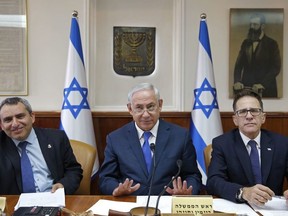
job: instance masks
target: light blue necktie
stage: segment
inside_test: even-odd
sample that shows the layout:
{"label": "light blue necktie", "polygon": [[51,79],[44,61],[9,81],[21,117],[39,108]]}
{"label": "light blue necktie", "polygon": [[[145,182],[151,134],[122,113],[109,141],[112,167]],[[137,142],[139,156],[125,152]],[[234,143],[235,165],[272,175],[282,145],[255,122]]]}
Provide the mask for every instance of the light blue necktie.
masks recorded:
{"label": "light blue necktie", "polygon": [[21,156],[21,165],[22,181],[23,193],[27,193],[36,192],[35,187],[34,178],[31,164],[28,156],[26,151],[26,147],[28,143],[27,141],[22,141],[24,142],[20,142],[18,146],[22,149]]}
{"label": "light blue necktie", "polygon": [[261,170],[259,159],[259,155],[256,144],[257,144],[256,141],[252,140],[251,139],[248,143],[251,147],[250,157],[252,168],[252,169],[254,176],[255,184],[260,184],[262,183],[262,179]]}
{"label": "light blue necktie", "polygon": [[150,135],[151,137],[151,133],[150,131],[146,131],[143,133],[144,141],[144,145],[143,143],[142,150],[145,158],[148,174],[150,171],[150,170],[152,159],[150,146],[149,144],[149,140],[148,142]]}

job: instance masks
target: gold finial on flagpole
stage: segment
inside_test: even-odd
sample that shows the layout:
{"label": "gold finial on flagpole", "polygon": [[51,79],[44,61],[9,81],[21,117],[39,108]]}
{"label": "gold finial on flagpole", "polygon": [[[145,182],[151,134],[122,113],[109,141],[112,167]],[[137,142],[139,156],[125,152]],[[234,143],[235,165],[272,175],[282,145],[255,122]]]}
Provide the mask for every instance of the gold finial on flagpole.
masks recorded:
{"label": "gold finial on flagpole", "polygon": [[205,13],[202,13],[200,16],[201,19],[206,19],[206,17],[207,17]]}
{"label": "gold finial on flagpole", "polygon": [[78,11],[74,10],[72,14],[72,16],[77,18],[78,16]]}

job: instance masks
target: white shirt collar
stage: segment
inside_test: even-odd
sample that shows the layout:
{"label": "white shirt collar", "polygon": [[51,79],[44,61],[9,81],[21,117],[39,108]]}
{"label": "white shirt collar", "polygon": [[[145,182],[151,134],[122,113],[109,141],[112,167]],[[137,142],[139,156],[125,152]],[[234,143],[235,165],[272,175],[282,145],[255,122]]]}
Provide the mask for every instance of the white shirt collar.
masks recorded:
{"label": "white shirt collar", "polygon": [[[240,130],[239,133],[240,131],[240,135],[246,147],[247,147],[248,143],[251,139],[243,134]],[[252,140],[255,140],[257,144],[257,147],[260,148],[260,142],[261,134],[261,130],[255,139]]]}
{"label": "white shirt collar", "polygon": [[[155,138],[156,138],[159,125],[159,119],[154,126],[150,131]],[[142,138],[144,131],[138,127],[138,126],[135,121],[135,126],[138,134],[139,140]]]}

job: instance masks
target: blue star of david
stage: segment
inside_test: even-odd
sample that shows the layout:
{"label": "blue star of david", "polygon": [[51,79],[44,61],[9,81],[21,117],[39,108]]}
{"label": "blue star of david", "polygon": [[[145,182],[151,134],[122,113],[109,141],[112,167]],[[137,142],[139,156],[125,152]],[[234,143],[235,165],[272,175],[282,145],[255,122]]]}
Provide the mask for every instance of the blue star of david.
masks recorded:
{"label": "blue star of david", "polygon": [[[214,108],[215,109],[219,109],[217,99],[217,95],[216,88],[214,88],[210,85],[209,81],[205,78],[200,88],[196,88],[194,91],[194,93],[195,101],[193,106],[193,110],[200,109],[201,109],[207,118],[208,119]],[[212,96],[212,101],[204,101],[205,97],[204,99],[203,97],[201,101],[201,94],[205,92],[207,92],[211,94]]]}
{"label": "blue star of david", "polygon": [[[88,89],[80,86],[78,82],[74,77],[69,87],[68,88],[64,88],[64,99],[62,107],[62,110],[69,109],[72,114],[75,119],[76,119],[82,109],[90,109],[89,104],[87,99],[88,93]],[[72,95],[70,96],[74,98],[73,103],[72,101],[69,101],[69,95],[72,94]],[[78,102],[76,98],[78,98]]]}

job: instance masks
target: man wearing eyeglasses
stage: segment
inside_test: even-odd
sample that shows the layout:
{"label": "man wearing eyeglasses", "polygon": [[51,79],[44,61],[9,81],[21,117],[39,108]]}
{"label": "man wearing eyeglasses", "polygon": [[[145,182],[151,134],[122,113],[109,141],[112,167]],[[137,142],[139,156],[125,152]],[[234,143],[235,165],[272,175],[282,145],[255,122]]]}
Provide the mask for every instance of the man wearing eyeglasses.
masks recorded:
{"label": "man wearing eyeglasses", "polygon": [[[201,186],[201,174],[198,169],[196,159],[196,154],[189,131],[177,125],[169,123],[159,119],[162,108],[163,101],[157,88],[148,83],[142,83],[133,87],[128,94],[128,102],[127,107],[129,112],[133,118],[133,121],[116,130],[108,135],[106,139],[107,143],[105,151],[105,158],[100,170],[99,178],[99,182],[101,193],[115,196],[132,195],[148,195],[151,184],[151,195],[159,195],[172,178],[180,170],[180,176],[174,180],[172,185],[166,189],[167,194],[180,195],[185,195],[198,194]],[[180,159],[182,162],[182,166],[177,163]],[[149,145],[146,150],[145,145]]]}
{"label": "man wearing eyeglasses", "polygon": [[260,96],[256,93],[250,90],[244,90],[236,95],[234,99],[233,106],[234,113],[233,118],[233,122],[238,128],[217,137],[212,140],[212,157],[208,171],[207,190],[209,194],[215,195],[229,200],[235,202],[247,202],[261,206],[270,200],[276,195],[283,196],[288,200],[288,190],[283,192],[283,182],[285,177],[288,178],[288,138],[270,131],[260,128],[265,123],[266,115],[263,111],[263,103]]}

